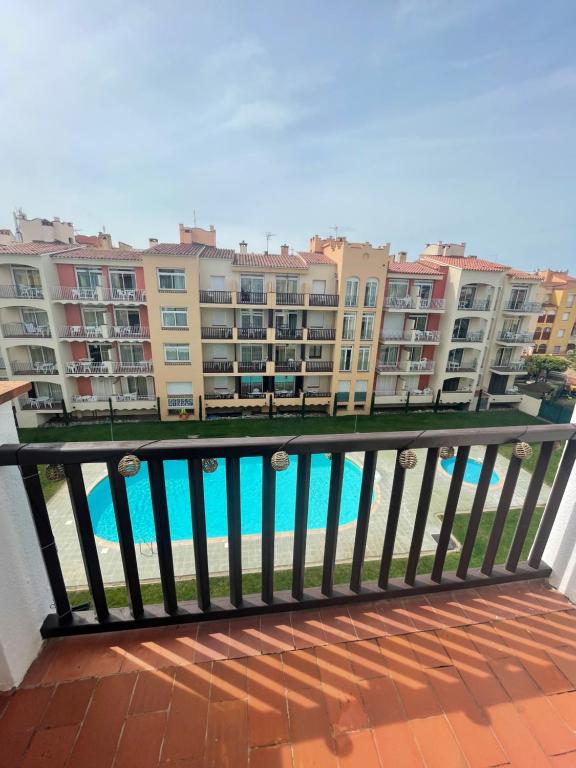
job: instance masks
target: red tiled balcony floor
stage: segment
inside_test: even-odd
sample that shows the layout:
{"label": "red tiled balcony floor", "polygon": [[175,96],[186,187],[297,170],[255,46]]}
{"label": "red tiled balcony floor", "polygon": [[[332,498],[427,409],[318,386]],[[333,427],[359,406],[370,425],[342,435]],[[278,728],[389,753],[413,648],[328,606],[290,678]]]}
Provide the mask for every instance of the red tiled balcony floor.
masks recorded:
{"label": "red tiled balcony floor", "polygon": [[265,617],[50,641],[18,691],[0,697],[0,763],[3,767],[82,768],[198,768],[202,766],[241,768],[306,768],[329,766],[454,768],[576,766],[576,611],[567,600],[537,581],[407,599]]}

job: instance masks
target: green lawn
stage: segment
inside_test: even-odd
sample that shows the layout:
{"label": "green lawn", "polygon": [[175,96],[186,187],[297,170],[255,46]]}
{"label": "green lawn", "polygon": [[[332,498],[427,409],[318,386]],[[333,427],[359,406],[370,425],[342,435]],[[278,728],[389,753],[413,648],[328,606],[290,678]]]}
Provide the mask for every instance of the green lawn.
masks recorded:
{"label": "green lawn", "polygon": [[[350,432],[405,431],[409,430],[475,428],[502,426],[521,426],[545,423],[539,419],[515,410],[492,412],[425,412],[393,413],[372,416],[310,417],[276,417],[272,419],[226,419],[203,422],[190,421],[156,422],[134,422],[113,424],[113,440],[137,440],[174,439],[195,436],[208,438],[306,434],[334,434]],[[112,439],[110,424],[78,425],[66,427],[48,427],[19,429],[20,442],[106,441]]]}
{"label": "green lawn", "polygon": [[[484,554],[495,516],[495,512],[484,512],[469,566],[473,568],[481,566]],[[497,565],[504,563],[515,531],[520,511],[512,508],[509,513],[496,560]],[[158,604],[162,602],[162,590],[159,583],[146,583],[141,585],[144,604]],[[108,587],[106,591],[109,607],[121,607],[127,605],[127,595],[125,587]],[[212,577],[209,582],[212,597],[225,597],[229,595],[229,577]],[[179,601],[195,599],[196,595],[195,579],[177,581],[177,593]],[[260,573],[245,573],[243,577],[243,590],[246,595],[259,593],[261,586]],[[292,570],[275,571],[274,585],[276,590],[291,590]],[[455,519],[453,535],[458,542],[462,542],[466,533],[469,516],[465,514],[458,514]],[[539,508],[534,515],[522,554],[522,559],[526,558],[535,535],[542,512]],[[305,587],[321,586],[322,567],[308,567],[305,572]],[[335,565],[334,584],[349,584],[351,566],[347,564]],[[365,581],[378,579],[379,569],[379,561],[366,561],[363,570],[363,577]],[[407,558],[395,558],[392,562],[390,577],[402,577],[406,571]],[[69,592],[72,605],[78,605],[90,601],[90,593],[86,590]],[[431,572],[433,561],[433,555],[426,555],[420,559],[418,574],[427,574]],[[459,557],[459,552],[449,552],[446,559],[445,571],[452,571],[456,569]]]}

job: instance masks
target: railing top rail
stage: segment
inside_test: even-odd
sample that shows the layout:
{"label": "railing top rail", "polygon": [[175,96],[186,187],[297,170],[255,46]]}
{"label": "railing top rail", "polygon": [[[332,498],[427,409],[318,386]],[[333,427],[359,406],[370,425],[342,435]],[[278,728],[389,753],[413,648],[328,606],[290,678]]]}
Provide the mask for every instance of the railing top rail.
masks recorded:
{"label": "railing top rail", "polygon": [[[199,439],[192,442],[188,440],[133,441],[86,443],[78,442],[60,443],[8,444],[0,446],[0,465],[29,465],[49,463],[87,463],[118,459],[127,453],[133,453],[143,460],[211,457],[252,456],[273,453],[294,436],[275,436],[271,437],[253,438],[249,441],[238,438]],[[461,446],[509,444],[521,439],[530,442],[576,440],[576,426],[568,424],[547,424],[527,426],[448,430],[431,430],[383,433],[379,432],[335,435],[302,435],[290,442],[290,454],[325,453],[334,451],[336,447],[341,452],[385,450],[438,447],[444,445]]]}

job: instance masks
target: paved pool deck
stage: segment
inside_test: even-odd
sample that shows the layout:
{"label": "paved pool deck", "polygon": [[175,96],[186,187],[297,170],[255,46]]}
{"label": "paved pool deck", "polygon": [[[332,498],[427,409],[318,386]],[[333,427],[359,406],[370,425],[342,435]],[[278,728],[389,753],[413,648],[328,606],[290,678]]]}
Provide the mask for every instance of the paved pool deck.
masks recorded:
{"label": "paved pool deck", "polygon": [[[67,487],[63,485],[47,503],[67,587],[86,587],[86,579]],[[374,500],[370,521],[366,553],[366,559],[379,559],[382,552],[396,453],[392,451],[381,451],[378,456]],[[419,462],[414,469],[407,472],[395,550],[395,556],[405,555],[409,550],[426,455],[425,449],[416,450]],[[436,545],[433,536],[439,532],[451,477],[438,464],[422,549],[423,554],[434,552]],[[123,583],[124,577],[118,544],[97,537],[98,552],[105,584]],[[154,543],[135,544],[140,580],[157,580],[159,576],[158,557]],[[194,556],[192,540],[173,542],[174,569],[177,577],[193,576],[195,572]],[[208,544],[209,570],[211,575],[228,575],[228,543],[222,539],[209,539]],[[259,571],[261,562],[261,540],[259,535],[242,536],[242,557],[244,571]],[[280,533],[275,538],[275,568],[290,568],[292,563],[293,533]],[[338,563],[350,562],[352,555],[356,525],[353,523],[340,527],[336,559]],[[325,530],[311,530],[308,535],[306,561],[309,566],[322,564],[325,535]],[[500,478],[499,484],[490,487],[485,508],[490,511],[496,508],[509,461],[499,454],[495,468]],[[82,466],[87,492],[107,474],[105,464],[87,464]],[[511,505],[518,508],[523,503],[531,476],[527,471],[522,468]],[[458,508],[458,513],[469,513],[477,486],[463,483]],[[472,448],[470,457],[482,461],[484,448]],[[350,453],[347,458],[362,466],[363,453]],[[550,489],[545,485],[540,495],[540,503],[546,502]]]}

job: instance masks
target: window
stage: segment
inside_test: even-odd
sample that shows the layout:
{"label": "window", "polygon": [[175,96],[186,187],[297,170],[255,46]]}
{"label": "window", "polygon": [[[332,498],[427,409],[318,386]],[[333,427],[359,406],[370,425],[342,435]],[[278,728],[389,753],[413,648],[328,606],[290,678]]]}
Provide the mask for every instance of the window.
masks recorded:
{"label": "window", "polygon": [[313,294],[322,295],[326,293],[326,280],[312,280],[312,289],[311,293]]}
{"label": "window", "polygon": [[373,313],[365,313],[362,315],[361,332],[361,340],[370,340],[373,338],[374,324],[374,319],[375,317]]}
{"label": "window", "polygon": [[348,340],[353,340],[355,335],[355,327],[356,317],[355,313],[344,313],[343,324],[342,338]]}
{"label": "window", "polygon": [[186,290],[186,286],[185,269],[157,269],[158,287],[160,291],[179,291],[181,292]]}
{"label": "window", "polygon": [[260,310],[241,310],[241,328],[263,328],[263,312]]}
{"label": "window", "polygon": [[389,346],[383,346],[380,350],[379,357],[379,361],[381,365],[385,366],[389,366],[396,367],[398,362],[399,354],[399,347]]}
{"label": "window", "polygon": [[102,274],[100,269],[82,268],[77,268],[76,270],[77,286],[83,288],[96,289],[102,287]]}
{"label": "window", "polygon": [[193,386],[191,382],[167,382],[166,387],[166,391],[169,409],[193,408]]}
{"label": "window", "polygon": [[359,351],[358,362],[357,370],[364,372],[369,370],[370,360],[370,347],[360,347]]}
{"label": "window", "polygon": [[308,347],[308,359],[321,359],[322,355],[322,349],[321,345],[312,345]]}
{"label": "window", "polygon": [[91,327],[98,327],[106,325],[106,313],[104,310],[83,308],[82,312],[84,325]]}
{"label": "window", "polygon": [[346,281],[345,298],[345,305],[350,307],[357,306],[358,302],[359,282],[358,278],[350,278]]}
{"label": "window", "polygon": [[557,338],[563,338],[565,334],[565,330],[563,329],[559,329],[557,332]]}
{"label": "window", "polygon": [[40,276],[38,270],[25,267],[21,267],[13,266],[12,269],[13,281],[17,286],[41,288]]}
{"label": "window", "polygon": [[48,316],[46,312],[41,310],[26,309],[22,309],[21,312],[22,323],[26,325],[31,325],[35,327],[44,327],[48,328],[49,326]]}
{"label": "window", "polygon": [[122,344],[117,346],[119,347],[120,360],[122,363],[133,364],[145,361],[144,360],[144,350],[142,345],[136,344]]}
{"label": "window", "polygon": [[566,306],[570,308],[574,307],[574,303],[576,298],[576,294],[568,294],[566,302]]}
{"label": "window", "polygon": [[136,277],[134,271],[114,270],[109,271],[110,284],[113,291],[123,291],[130,290],[132,291],[136,289]]}
{"label": "window", "polygon": [[295,377],[291,376],[276,376],[274,380],[274,390],[276,394],[293,395],[295,394]]}
{"label": "window", "polygon": [[168,363],[186,363],[190,362],[190,353],[188,344],[164,344],[164,360]]}
{"label": "window", "polygon": [[422,332],[426,331],[427,319],[427,315],[412,315],[408,317],[412,323],[412,330],[420,331]]}
{"label": "window", "polygon": [[560,352],[561,347],[558,345],[557,345],[553,347],[553,354],[559,354]]}
{"label": "window", "polygon": [[542,329],[539,327],[537,327],[534,332],[533,338],[534,340],[538,340],[541,338],[542,334]]}
{"label": "window", "polygon": [[264,279],[262,275],[241,275],[241,293],[263,293],[264,289]]}
{"label": "window", "polygon": [[562,321],[566,321],[569,320],[570,314],[569,312],[563,312],[562,315]]}
{"label": "window", "polygon": [[556,319],[556,315],[554,314],[550,315],[546,315],[545,323],[552,324],[554,323]]}
{"label": "window", "polygon": [[390,280],[388,287],[387,299],[403,299],[407,297],[408,293],[408,281]]}
{"label": "window", "polygon": [[340,371],[350,371],[352,363],[352,347],[342,347],[340,354]]}
{"label": "window", "polygon": [[378,288],[379,283],[377,279],[371,278],[366,281],[364,302],[364,306],[369,307],[376,307]]}
{"label": "window", "polygon": [[188,316],[186,308],[181,308],[161,307],[161,323],[163,328],[188,328]]}
{"label": "window", "polygon": [[287,293],[294,294],[298,292],[298,278],[290,276],[276,276],[276,293]]}
{"label": "window", "polygon": [[241,347],[241,362],[261,362],[265,359],[263,354],[264,350],[264,345],[260,345],[248,346],[245,345]]}

